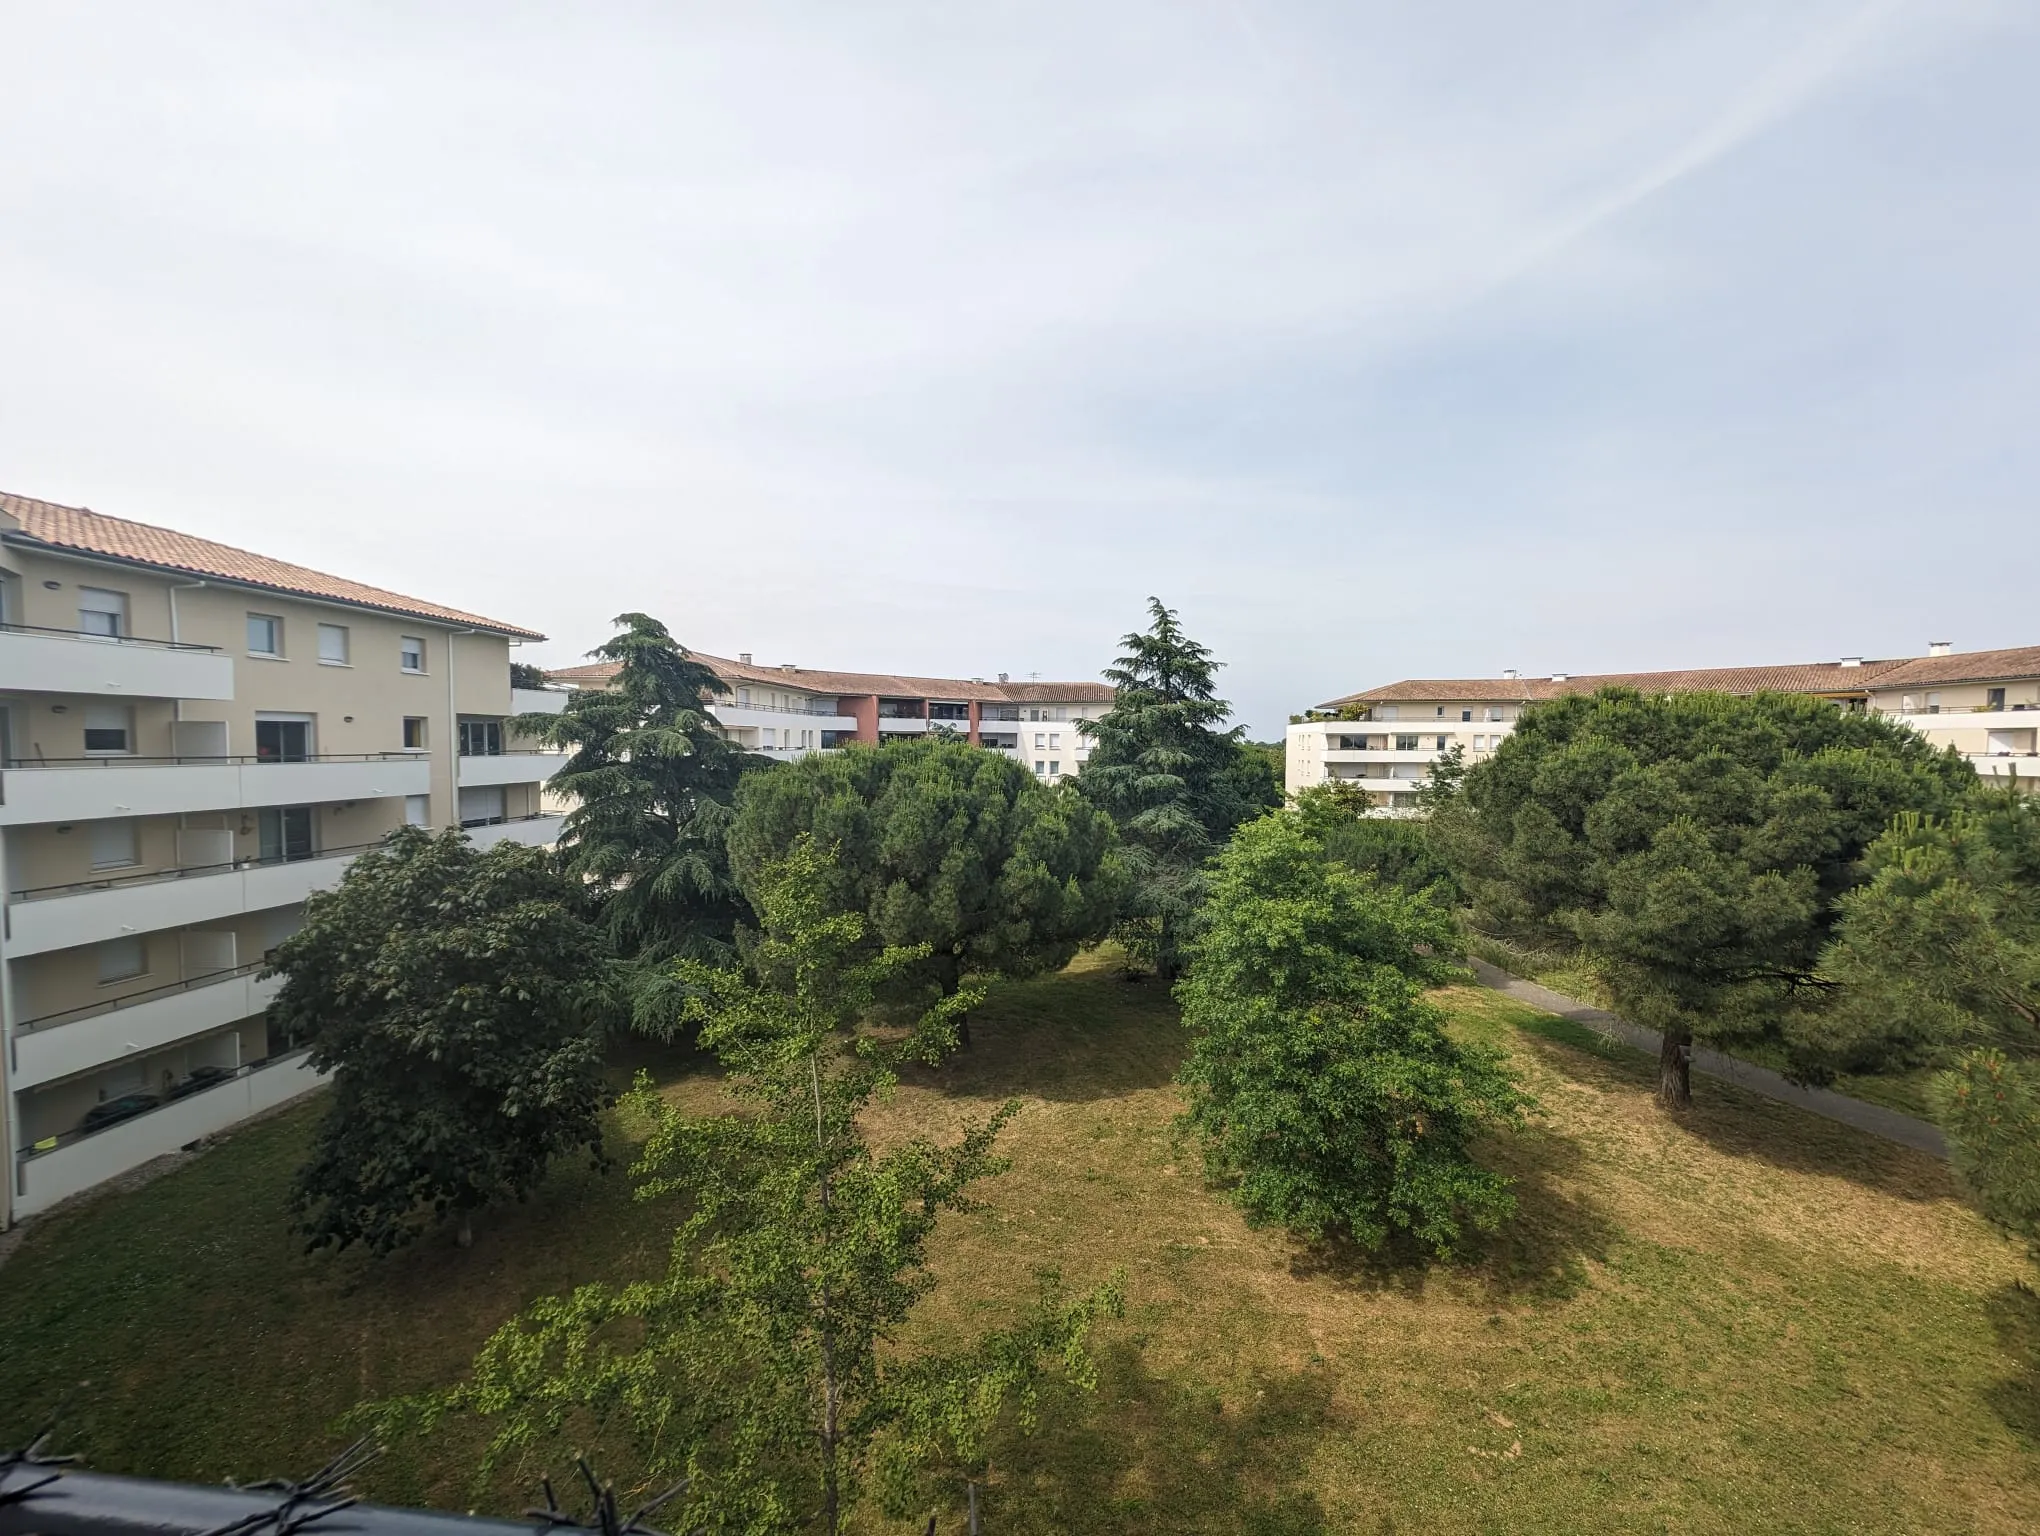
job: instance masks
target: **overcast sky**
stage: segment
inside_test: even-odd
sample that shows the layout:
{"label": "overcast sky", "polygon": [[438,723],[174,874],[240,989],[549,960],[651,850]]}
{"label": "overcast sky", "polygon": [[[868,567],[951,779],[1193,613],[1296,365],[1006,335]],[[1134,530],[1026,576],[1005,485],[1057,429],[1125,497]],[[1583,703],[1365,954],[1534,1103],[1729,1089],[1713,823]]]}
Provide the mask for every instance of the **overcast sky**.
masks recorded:
{"label": "overcast sky", "polygon": [[1320,698],[1401,677],[1734,664],[2040,642],[2040,5],[1975,0],[1277,4],[1269,0],[744,4],[4,3],[0,35],[0,488],[181,528],[542,629],[555,639],[526,657],[566,665],[639,607],[700,649],[851,669],[1093,677],[1155,592],[1228,663],[1223,687],[1259,737]]}

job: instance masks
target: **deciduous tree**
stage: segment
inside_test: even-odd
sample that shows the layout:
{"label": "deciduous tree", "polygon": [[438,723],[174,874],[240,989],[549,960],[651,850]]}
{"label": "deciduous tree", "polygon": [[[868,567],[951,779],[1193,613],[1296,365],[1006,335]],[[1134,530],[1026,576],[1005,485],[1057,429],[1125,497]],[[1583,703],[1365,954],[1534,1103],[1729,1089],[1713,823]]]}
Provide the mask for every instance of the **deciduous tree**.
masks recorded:
{"label": "deciduous tree", "polygon": [[1371,1247],[1402,1231],[1440,1252],[1455,1246],[1467,1226],[1492,1230],[1514,1207],[1506,1180],[1474,1161],[1470,1142],[1485,1127],[1516,1122],[1528,1102],[1496,1054],[1453,1041],[1439,1011],[1420,996],[1420,983],[1443,979],[1458,936],[1450,914],[1435,902],[1388,886],[1330,856],[1298,814],[1284,811],[1241,826],[1216,862],[1209,898],[1177,990],[1193,1046],[1181,1073],[1211,1175],[1229,1185],[1250,1220],[1278,1222],[1311,1239],[1338,1232]]}
{"label": "deciduous tree", "polygon": [[414,1239],[430,1217],[456,1217],[465,1246],[472,1213],[490,1202],[527,1196],[555,1157],[581,1146],[601,1162],[602,1036],[609,995],[601,933],[570,909],[576,894],[538,850],[508,843],[478,852],[457,828],[433,836],[409,827],[352,863],[337,890],[310,898],[303,927],[279,946],[271,964],[285,980],[269,1012],[282,1031],[311,1044],[311,1065],[335,1075],[311,1156],[298,1175],[293,1202],[313,1247],[360,1243],[379,1253]]}
{"label": "deciduous tree", "polygon": [[559,1448],[565,1434],[629,1434],[647,1477],[688,1480],[659,1521],[673,1531],[832,1532],[867,1492],[893,1507],[930,1497],[924,1476],[932,1466],[982,1464],[986,1436],[1009,1409],[1031,1420],[1037,1382],[1056,1360],[1080,1383],[1093,1378],[1085,1341],[1096,1318],[1119,1308],[1117,1287],[1070,1299],[1049,1285],[1032,1314],[955,1351],[906,1350],[899,1333],[932,1284],[925,1248],[942,1212],[973,1209],[970,1186],[1004,1165],[991,1149],[1011,1103],[943,1147],[918,1138],[880,1152],[861,1133],[858,1115],[905,1061],[938,1059],[953,1043],[953,1018],[972,1001],[966,992],[942,1000],[905,1030],[872,1031],[863,1023],[876,995],[896,973],[924,958],[916,949],[870,951],[863,914],[834,910],[825,894],[832,857],[804,838],[756,883],[764,936],[751,952],[757,978],[680,961],[703,1042],[722,1059],[738,1113],[689,1115],[642,1084],[626,1104],[650,1129],[636,1172],[643,1196],[676,1196],[686,1213],[661,1277],[632,1283],[595,1283],[534,1306],[487,1342],[467,1383],[420,1404],[426,1418],[467,1409],[499,1418],[490,1457]]}
{"label": "deciduous tree", "polygon": [[1123,842],[1130,881],[1122,907],[1121,937],[1130,952],[1169,979],[1179,970],[1181,935],[1203,896],[1205,863],[1238,824],[1281,802],[1280,789],[1266,760],[1244,742],[1244,727],[1220,728],[1231,707],[1215,693],[1216,664],[1209,650],[1184,634],[1175,612],[1150,597],[1150,628],[1124,636],[1125,651],[1103,675],[1116,686],[1115,705],[1101,718],[1077,723],[1093,745],[1078,781],[1079,793],[1114,819]]}

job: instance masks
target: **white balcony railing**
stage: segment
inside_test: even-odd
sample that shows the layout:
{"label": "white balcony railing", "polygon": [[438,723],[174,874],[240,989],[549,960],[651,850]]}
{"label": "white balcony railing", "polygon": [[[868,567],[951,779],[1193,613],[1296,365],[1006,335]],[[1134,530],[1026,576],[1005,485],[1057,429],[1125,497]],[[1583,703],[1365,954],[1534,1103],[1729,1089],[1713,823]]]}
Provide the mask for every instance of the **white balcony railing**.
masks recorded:
{"label": "white balcony railing", "polygon": [[418,753],[316,758],[285,762],[229,757],[151,757],[121,756],[17,762],[0,771],[0,826],[388,798],[424,794],[430,791],[430,762]]}
{"label": "white balcony railing", "polygon": [[143,993],[25,1021],[17,1026],[13,1040],[14,1064],[11,1075],[13,1088],[25,1089],[155,1051],[241,1021],[262,1012],[282,985],[280,976],[258,981],[262,961],[234,969],[201,976]]}
{"label": "white balcony railing", "polygon": [[570,691],[551,689],[527,689],[513,687],[511,691],[511,711],[513,715],[532,714],[558,714],[563,712],[567,701],[571,696]]}
{"label": "white balcony railing", "polygon": [[8,954],[19,957],[210,920],[295,905],[314,892],[334,887],[355,855],[380,844],[372,843],[322,851],[304,859],[236,862],[112,877],[103,880],[12,892],[10,900]]}
{"label": "white balcony railing", "polygon": [[99,1131],[50,1139],[57,1145],[24,1148],[17,1166],[15,1213],[32,1215],[156,1158],[168,1154],[320,1086],[325,1079],[309,1067],[303,1052],[246,1068],[216,1084]]}
{"label": "white balcony railing", "polygon": [[710,711],[725,728],[763,727],[788,728],[790,720],[798,720],[800,728],[852,732],[857,727],[855,718],[839,714],[834,705],[799,708],[774,708],[757,704],[745,705],[719,699],[709,706]]}
{"label": "white balcony railing", "polygon": [[458,785],[465,788],[545,782],[564,766],[570,754],[540,751],[507,751],[499,754],[463,755],[458,760]]}
{"label": "white balcony railing", "polygon": [[12,625],[0,626],[0,677],[10,689],[93,697],[228,700],[234,696],[233,659],[211,647]]}
{"label": "white balcony railing", "polygon": [[513,842],[528,846],[548,846],[557,840],[564,817],[552,814],[542,814],[473,826],[465,829],[472,844],[478,848],[487,848],[502,842]]}

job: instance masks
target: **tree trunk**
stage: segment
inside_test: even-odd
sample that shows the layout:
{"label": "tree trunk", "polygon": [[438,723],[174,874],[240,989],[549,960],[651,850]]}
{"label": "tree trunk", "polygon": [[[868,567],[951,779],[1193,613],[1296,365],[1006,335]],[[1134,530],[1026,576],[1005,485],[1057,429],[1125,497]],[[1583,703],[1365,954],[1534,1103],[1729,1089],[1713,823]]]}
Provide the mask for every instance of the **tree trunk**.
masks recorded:
{"label": "tree trunk", "polygon": [[[824,1283],[819,1292],[821,1324],[820,1343],[823,1371],[820,1445],[823,1465],[823,1515],[828,1536],[838,1536],[840,1517],[840,1499],[837,1460],[839,1441],[839,1398],[828,1287]],[[819,1198],[822,1211],[829,1212],[831,1201],[824,1135],[824,1114],[819,1082],[819,1055],[810,1056],[818,1151],[823,1159],[819,1180]]]}
{"label": "tree trunk", "polygon": [[1689,1029],[1666,1029],[1662,1036],[1660,1056],[1660,1082],[1657,1097],[1658,1103],[1665,1108],[1681,1110],[1691,1106],[1690,1086],[1692,1037]]}
{"label": "tree trunk", "polygon": [[473,1236],[471,1212],[464,1210],[460,1213],[460,1222],[456,1237],[457,1246],[463,1250],[472,1248]]}

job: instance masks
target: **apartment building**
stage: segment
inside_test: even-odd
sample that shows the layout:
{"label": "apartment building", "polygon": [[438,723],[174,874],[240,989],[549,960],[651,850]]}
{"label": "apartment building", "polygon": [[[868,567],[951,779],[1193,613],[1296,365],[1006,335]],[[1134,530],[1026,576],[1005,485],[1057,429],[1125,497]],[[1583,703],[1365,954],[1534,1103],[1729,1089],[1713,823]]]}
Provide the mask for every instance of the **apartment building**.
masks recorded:
{"label": "apartment building", "polygon": [[[747,652],[734,659],[693,652],[730,690],[709,703],[710,711],[734,740],[749,750],[784,758],[944,729],[1018,759],[1051,783],[1078,771],[1090,748],[1074,726],[1111,709],[1114,690],[1100,683],[1027,681],[937,678],[813,669],[790,664],[759,667]],[[554,684],[572,688],[605,688],[618,670],[614,663],[560,669],[547,675]]]}
{"label": "apartment building", "polygon": [[1875,660],[1857,657],[1806,664],[1526,678],[1509,671],[1494,679],[1407,679],[1325,702],[1287,729],[1285,779],[1289,792],[1334,779],[1355,784],[1385,813],[1409,812],[1434,761],[1457,746],[1472,764],[1492,754],[1512,730],[1524,707],[1546,700],[1616,685],[1657,693],[1712,691],[1746,695],[1762,691],[1797,692],[1832,700],[1839,707],[1887,714],[1912,726],[1937,745],[1956,748],[1986,777],[2039,781],[2040,646],[1957,654],[1947,642],[1934,642],[1923,657]]}
{"label": "apartment building", "polygon": [[468,826],[475,841],[551,842],[558,821],[541,813],[540,787],[562,759],[526,749],[506,726],[513,715],[561,707],[565,694],[511,689],[509,646],[543,638],[529,630],[142,523],[16,496],[0,495],[0,1134],[4,1134],[3,1225],[314,1087],[298,1041],[276,1036],[263,1014],[279,983],[260,979],[264,954],[299,925],[304,898],[336,883],[350,860],[400,824]]}

